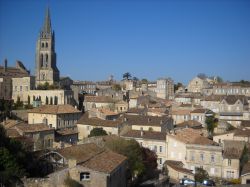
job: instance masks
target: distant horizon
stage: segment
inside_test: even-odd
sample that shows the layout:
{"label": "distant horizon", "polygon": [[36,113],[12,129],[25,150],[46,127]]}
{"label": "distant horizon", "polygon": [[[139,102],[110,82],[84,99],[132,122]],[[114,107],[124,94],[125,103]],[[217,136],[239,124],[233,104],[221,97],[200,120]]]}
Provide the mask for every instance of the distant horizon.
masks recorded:
{"label": "distant horizon", "polygon": [[48,4],[48,0],[34,1],[30,0],[22,1],[14,0],[10,1],[0,0],[0,64],[3,65],[4,59],[7,58],[9,66],[15,66],[15,61],[19,59],[34,76],[35,62],[35,48],[39,33],[44,21],[46,7],[49,5],[51,13],[52,27],[55,32],[55,45],[57,56],[57,65],[60,71],[60,76],[68,76],[74,80],[102,81],[107,80],[110,75],[114,75],[114,80],[122,80],[122,73],[129,72],[140,79],[145,78],[153,82],[161,77],[171,77],[175,83],[180,82],[186,85],[191,80],[200,73],[204,73],[210,76],[220,76],[225,81],[236,82],[242,80],[250,80],[250,1],[244,0],[235,1],[231,0],[225,1],[221,0],[215,1],[205,0],[201,1],[195,0],[189,2],[181,0],[176,1],[150,0],[145,1],[137,0],[133,1],[117,0],[101,1],[97,0],[89,1],[74,0],[74,1],[63,0],[59,2],[51,0]]}

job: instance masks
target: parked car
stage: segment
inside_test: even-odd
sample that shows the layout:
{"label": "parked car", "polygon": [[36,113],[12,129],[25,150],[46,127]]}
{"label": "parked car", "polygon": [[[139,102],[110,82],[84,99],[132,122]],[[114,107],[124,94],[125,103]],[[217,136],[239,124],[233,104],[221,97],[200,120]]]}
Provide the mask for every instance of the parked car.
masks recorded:
{"label": "parked car", "polygon": [[195,181],[187,178],[184,178],[180,180],[180,184],[182,185],[186,185],[184,186],[189,185],[195,185]]}
{"label": "parked car", "polygon": [[216,186],[214,181],[209,179],[205,180],[204,180],[202,184],[206,186]]}

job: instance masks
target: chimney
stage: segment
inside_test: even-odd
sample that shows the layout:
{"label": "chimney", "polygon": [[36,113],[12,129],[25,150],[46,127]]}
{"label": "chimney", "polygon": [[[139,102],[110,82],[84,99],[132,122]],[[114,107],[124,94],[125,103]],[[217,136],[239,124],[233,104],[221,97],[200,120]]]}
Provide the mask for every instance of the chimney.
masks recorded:
{"label": "chimney", "polygon": [[5,59],[4,62],[4,72],[8,71],[7,70],[7,65],[8,65],[7,63],[7,59]]}

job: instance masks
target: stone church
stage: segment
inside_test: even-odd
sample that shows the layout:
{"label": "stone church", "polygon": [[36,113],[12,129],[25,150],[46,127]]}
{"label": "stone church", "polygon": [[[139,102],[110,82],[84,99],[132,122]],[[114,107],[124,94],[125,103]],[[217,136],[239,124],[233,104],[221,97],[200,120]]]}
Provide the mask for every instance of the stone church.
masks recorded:
{"label": "stone church", "polygon": [[45,19],[43,27],[40,32],[36,47],[36,67],[35,71],[36,75],[36,86],[40,84],[43,84],[47,82],[50,84],[55,84],[56,86],[59,82],[60,73],[56,65],[56,61],[55,42],[55,34],[53,30],[52,29],[49,8],[47,8],[46,13]]}

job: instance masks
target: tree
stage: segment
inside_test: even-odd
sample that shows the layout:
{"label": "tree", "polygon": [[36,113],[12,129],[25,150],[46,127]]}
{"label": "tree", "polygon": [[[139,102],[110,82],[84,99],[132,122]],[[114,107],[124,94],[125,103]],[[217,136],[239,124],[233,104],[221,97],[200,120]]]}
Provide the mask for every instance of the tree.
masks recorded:
{"label": "tree", "polygon": [[121,90],[121,86],[118,84],[113,84],[112,87],[112,89],[116,91],[120,91]]}
{"label": "tree", "polygon": [[175,92],[181,87],[183,87],[183,84],[179,82],[176,84],[174,84],[174,92]]}
{"label": "tree", "polygon": [[129,80],[132,76],[129,72],[127,72],[123,74],[123,79]]}
{"label": "tree", "polygon": [[137,82],[138,81],[140,80],[136,77],[133,77],[133,81]]}
{"label": "tree", "polygon": [[217,125],[218,121],[218,119],[213,116],[215,115],[211,116],[206,117],[206,118],[205,122],[207,126],[207,129],[210,135],[212,135],[214,131],[214,129]]}
{"label": "tree", "polygon": [[195,181],[199,182],[203,182],[203,180],[209,179],[209,176],[207,171],[202,168],[196,168],[195,172],[195,176],[193,177],[195,177]]}
{"label": "tree", "polygon": [[204,73],[200,73],[196,76],[199,77],[201,79],[206,79],[207,77],[208,76]]}
{"label": "tree", "polygon": [[107,133],[104,129],[103,131],[103,128],[95,128],[90,131],[90,135],[87,137],[99,136],[103,136],[107,135]]}
{"label": "tree", "polygon": [[148,84],[148,80],[144,78],[141,80],[142,85],[143,84]]}
{"label": "tree", "polygon": [[156,169],[157,171],[157,157],[156,153],[147,148],[142,147],[141,150],[142,148],[142,156],[143,162],[145,169],[144,177],[148,179],[153,178],[155,178],[157,174]]}

